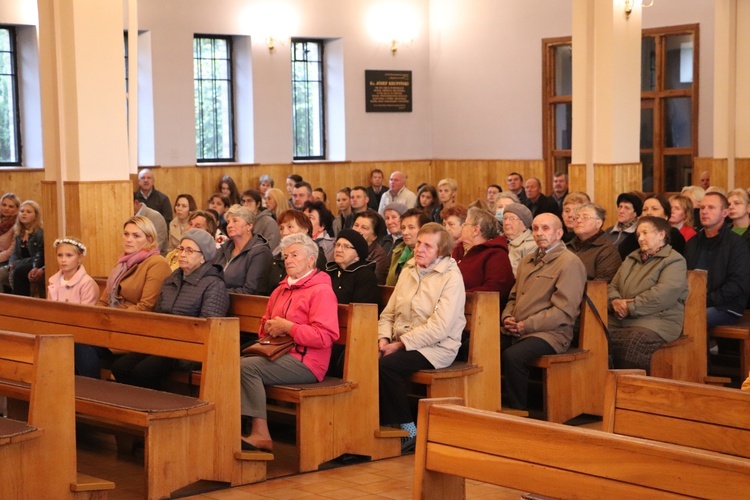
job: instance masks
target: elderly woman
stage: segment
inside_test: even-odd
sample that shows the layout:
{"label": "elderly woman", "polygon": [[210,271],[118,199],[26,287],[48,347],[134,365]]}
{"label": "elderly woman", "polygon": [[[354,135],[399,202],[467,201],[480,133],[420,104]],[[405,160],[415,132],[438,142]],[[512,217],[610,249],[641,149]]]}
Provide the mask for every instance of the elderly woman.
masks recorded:
{"label": "elderly woman", "polygon": [[[311,237],[312,233],[312,224],[309,218],[301,212],[291,209],[280,214],[278,221],[280,228],[281,239],[292,234],[306,234]],[[279,285],[286,275],[286,268],[284,264],[283,254],[281,245],[273,250],[271,262],[269,264],[265,284],[262,293],[268,295]],[[319,248],[319,254],[316,263],[317,269],[324,270],[327,263],[323,250]]]}
{"label": "elderly woman", "polygon": [[339,304],[358,303],[371,303],[378,304],[380,300],[380,292],[375,272],[375,263],[368,260],[368,247],[366,239],[354,229],[343,229],[338,235],[335,244],[334,261],[327,264],[325,271],[330,277],[335,295]]}
{"label": "elderly woman", "polygon": [[665,219],[651,216],[644,216],[638,221],[636,233],[640,249],[628,255],[608,287],[610,347],[616,368],[635,368],[649,371],[651,358],[654,352],[665,343],[677,339],[681,334],[684,317],[684,307],[688,291],[685,259],[669,245],[670,225]]}
{"label": "elderly woman", "polygon": [[30,296],[31,290],[30,283],[42,280],[44,276],[44,239],[40,209],[39,205],[34,200],[27,200],[20,204],[13,230],[15,238],[11,255],[7,267],[0,271],[0,292],[5,287],[11,287],[13,294],[18,295]]}
{"label": "elderly woman", "polygon": [[[208,232],[200,229],[190,229],[184,233],[177,249],[179,256],[179,268],[163,281],[159,297],[154,307],[154,312],[195,317],[225,317],[229,307],[229,297],[220,268],[211,263],[217,252],[214,240]],[[119,358],[112,364],[112,373],[118,382],[156,389],[160,389],[162,381],[177,367],[177,359],[134,353],[128,353]]]}
{"label": "elderly woman", "polygon": [[197,205],[192,195],[188,194],[179,194],[176,199],[173,207],[174,217],[169,224],[169,239],[167,248],[168,252],[173,251],[179,244],[182,234],[188,230],[188,219],[191,213],[197,210]]}
{"label": "elderly woman", "polygon": [[334,240],[328,232],[332,230],[333,216],[322,201],[306,201],[303,207],[303,212],[310,220],[312,227],[312,239],[319,245],[325,256],[326,262],[330,262],[333,258],[334,244]]}
{"label": "elderly woman", "polygon": [[391,286],[395,286],[401,271],[409,260],[413,257],[413,251],[417,241],[417,236],[418,232],[422,226],[430,222],[429,216],[419,209],[412,208],[406,211],[401,218],[401,222],[402,242],[393,248],[390,266],[386,281],[386,285]]}
{"label": "elderly woman", "polygon": [[566,244],[575,237],[575,217],[576,213],[581,206],[590,202],[590,198],[587,194],[580,192],[570,192],[565,198],[562,205],[562,220],[565,228],[565,232],[562,239]]}
{"label": "elderly woman", "polygon": [[272,450],[273,444],[267,423],[265,385],[311,383],[322,380],[328,368],[332,344],[339,336],[337,301],[328,275],[315,268],[320,248],[308,235],[297,233],[282,238],[281,249],[288,274],[270,296],[265,314],[260,323],[259,338],[291,336],[295,344],[292,350],[273,361],[257,356],[241,358],[241,414],[252,418],[252,427],[250,435],[242,438],[243,449],[253,449]]}
{"label": "elderly woman", "polygon": [[464,245],[457,245],[452,254],[457,263],[462,275],[466,292],[481,291],[499,291],[501,303],[505,302],[515,282],[515,279],[508,255],[507,239],[499,233],[499,223],[492,213],[476,208],[470,208],[462,228],[461,240],[470,247],[464,252]]}
{"label": "elderly woman", "polygon": [[433,209],[430,215],[433,221],[439,223],[443,223],[442,210],[455,206],[458,184],[456,180],[451,178],[446,178],[439,181],[437,187],[438,201],[441,203]]}
{"label": "elderly woman", "polygon": [[[669,201],[665,196],[657,194],[651,194],[645,198],[643,204],[642,215],[658,217],[667,220],[671,219],[671,206]],[[672,248],[682,255],[684,255],[686,241],[678,229],[670,226],[670,244]]]}
{"label": "elderly woman", "polygon": [[14,233],[13,229],[15,224],[20,205],[20,200],[14,193],[5,193],[0,200],[0,267],[7,265],[14,248]]}
{"label": "elderly woman", "polygon": [[[214,238],[217,233],[217,223],[212,213],[209,211],[196,210],[188,215],[187,229],[200,229],[206,231]],[[165,258],[172,271],[176,270],[179,266],[179,254],[175,248],[166,255]],[[216,246],[219,247],[220,243],[217,241]]]}
{"label": "elderly woman", "polygon": [[533,219],[531,212],[525,205],[518,203],[512,203],[503,206],[503,223],[502,221],[504,235],[508,242],[509,252],[509,257],[514,276],[517,274],[517,270],[519,263],[527,254],[537,251],[537,246],[530,229]]}
{"label": "elderly woman", "polygon": [[610,282],[620,267],[622,260],[617,249],[606,237],[602,228],[607,212],[597,204],[588,203],[580,206],[573,218],[575,237],[567,243],[567,247],[580,258],[586,269],[588,280],[598,280]]}
{"label": "elderly woman", "polygon": [[383,220],[378,212],[368,208],[364,211],[356,214],[353,225],[353,229],[363,236],[368,246],[368,250],[367,259],[375,264],[375,272],[378,284],[381,285],[385,284],[390,266],[390,259],[385,251],[377,241],[380,241],[385,231]]}
{"label": "elderly woman", "polygon": [[464,221],[466,220],[467,212],[467,208],[461,205],[455,205],[445,209],[441,212],[442,224],[445,229],[451,234],[454,242],[454,247],[461,245],[461,233]]}
{"label": "elderly woman", "polygon": [[252,189],[248,189],[243,192],[241,196],[241,204],[252,212],[255,216],[255,221],[253,227],[253,233],[262,236],[268,243],[269,248],[273,249],[279,245],[281,237],[278,225],[270,209],[264,208],[262,204],[262,196],[260,192]]}
{"label": "elderly woman", "polygon": [[495,199],[495,216],[498,221],[502,224],[503,220],[504,208],[507,205],[513,203],[520,203],[518,196],[512,192],[508,191],[506,192],[502,192],[497,195]]}
{"label": "elderly woman", "polygon": [[399,244],[402,240],[401,229],[401,216],[409,209],[402,203],[395,202],[387,205],[384,210],[383,216],[385,224],[386,232],[378,243],[387,254],[389,265],[393,248]]}
{"label": "elderly woman", "polygon": [[461,338],[465,324],[464,310],[466,294],[460,270],[450,255],[453,249],[453,242],[450,233],[438,223],[427,223],[421,227],[417,235],[414,258],[410,259],[400,276],[393,292],[380,318],[378,326],[378,345],[381,355],[379,366],[379,397],[381,426],[397,424],[409,433],[408,437],[402,438],[402,451],[408,451],[414,447],[416,430],[409,406],[407,391],[407,377],[418,370],[445,368],[453,362],[461,345]]}
{"label": "elderly woman", "polygon": [[616,202],[617,206],[617,223],[604,231],[608,239],[617,247],[623,260],[630,253],[638,248],[638,243],[635,234],[635,228],[638,218],[642,214],[643,203],[641,199],[636,195],[632,193],[621,193],[617,198]]}
{"label": "elderly woman", "polygon": [[253,225],[255,221],[255,216],[248,208],[237,205],[233,205],[226,213],[227,225],[227,234],[230,239],[222,245],[212,262],[222,267],[227,290],[231,293],[250,294],[262,293],[266,277],[265,273],[268,269],[272,261],[270,248],[264,238],[258,235],[253,235]]}
{"label": "elderly woman", "polygon": [[669,219],[670,225],[679,230],[686,242],[698,233],[694,230],[693,209],[693,203],[689,197],[681,195],[670,196],[671,215]]}

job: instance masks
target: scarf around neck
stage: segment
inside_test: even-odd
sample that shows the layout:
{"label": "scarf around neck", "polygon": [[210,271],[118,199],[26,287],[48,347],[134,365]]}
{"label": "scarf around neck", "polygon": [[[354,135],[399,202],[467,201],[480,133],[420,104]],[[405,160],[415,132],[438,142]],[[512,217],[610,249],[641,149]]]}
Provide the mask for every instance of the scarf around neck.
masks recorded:
{"label": "scarf around neck", "polygon": [[144,250],[131,254],[124,254],[119,258],[116,266],[114,267],[107,280],[106,291],[109,298],[109,307],[116,307],[122,302],[117,296],[117,291],[119,283],[126,273],[129,270],[153,255],[159,254],[159,250],[156,246],[149,250]]}

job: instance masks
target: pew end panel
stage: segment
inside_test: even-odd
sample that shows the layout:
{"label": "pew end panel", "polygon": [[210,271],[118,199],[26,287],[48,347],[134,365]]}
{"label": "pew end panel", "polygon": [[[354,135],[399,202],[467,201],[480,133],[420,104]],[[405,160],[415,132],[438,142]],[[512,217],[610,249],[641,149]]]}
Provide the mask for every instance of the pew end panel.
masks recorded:
{"label": "pew end panel", "polygon": [[107,491],[115,487],[115,483],[77,473],[74,392],[73,339],[70,335],[36,336],[0,331],[0,377],[4,383],[0,388],[5,395],[5,383],[25,385],[29,402],[21,412],[17,404],[11,414],[24,414],[27,422],[19,422],[8,419],[0,420],[0,463],[5,464],[0,470],[0,498],[107,498]]}
{"label": "pew end panel", "polygon": [[[737,342],[739,347],[738,351],[739,359],[739,372],[738,376],[740,383],[747,377],[750,370],[750,310],[744,311],[742,319],[737,323],[733,325],[727,325],[715,327],[710,330],[710,335],[715,338],[730,339]],[[736,373],[731,373],[734,378]]]}
{"label": "pew end panel", "polygon": [[706,381],[707,371],[706,285],[707,275],[705,271],[694,270],[687,272],[689,293],[685,305],[685,310],[683,330],[681,337],[672,342],[666,344],[654,353],[651,361],[650,374],[655,377],[701,383]]}
{"label": "pew end panel", "polygon": [[[546,421],[563,423],[581,414],[602,415],[604,407],[605,377],[608,367],[608,345],[604,328],[590,305],[584,298],[581,305],[580,316],[580,327],[578,347],[572,347],[564,353],[543,356],[534,361],[531,365],[543,369],[543,397]],[[607,317],[607,284],[603,281],[588,281],[585,294],[590,298],[604,321]]]}

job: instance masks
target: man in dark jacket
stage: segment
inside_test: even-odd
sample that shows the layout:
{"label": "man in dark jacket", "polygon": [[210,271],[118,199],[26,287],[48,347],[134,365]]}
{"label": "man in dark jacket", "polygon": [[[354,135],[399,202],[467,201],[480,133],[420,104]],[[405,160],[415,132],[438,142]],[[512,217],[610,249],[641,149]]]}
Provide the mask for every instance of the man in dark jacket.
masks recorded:
{"label": "man in dark jacket", "polygon": [[542,213],[552,213],[560,218],[561,212],[560,207],[552,198],[545,196],[542,192],[541,180],[535,177],[531,177],[526,181],[525,188],[526,199],[522,203],[528,207],[532,213],[533,218]]}
{"label": "man in dark jacket", "polygon": [[733,324],[740,320],[748,300],[748,295],[750,288],[750,251],[741,237],[732,231],[725,221],[728,211],[728,202],[725,196],[717,192],[709,192],[700,203],[700,219],[704,229],[687,242],[685,256],[688,270],[698,269],[707,270],[707,327],[722,325]]}

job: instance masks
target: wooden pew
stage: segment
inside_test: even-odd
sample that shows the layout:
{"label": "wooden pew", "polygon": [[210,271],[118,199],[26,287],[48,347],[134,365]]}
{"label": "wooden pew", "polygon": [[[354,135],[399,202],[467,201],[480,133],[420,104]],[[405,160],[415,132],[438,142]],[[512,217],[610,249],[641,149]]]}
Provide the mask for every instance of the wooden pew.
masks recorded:
{"label": "wooden pew", "polygon": [[30,404],[26,422],[0,417],[0,498],[79,498],[106,499],[107,491],[114,488],[114,483],[77,473],[74,392],[73,339],[70,335],[36,336],[0,331],[0,379],[30,385]]}
{"label": "wooden pew", "polygon": [[739,377],[741,382],[747,376],[750,369],[750,310],[745,310],[742,319],[737,323],[733,325],[719,326],[710,329],[710,335],[715,338],[733,339],[739,343]]}
{"label": "wooden pew", "polygon": [[[28,333],[45,334],[71,333],[77,342],[111,348],[201,362],[204,370],[198,398],[194,398],[76,376],[76,410],[80,419],[131,432],[143,433],[146,440],[145,459],[149,498],[159,498],[200,479],[220,481],[236,485],[265,480],[266,462],[273,455],[259,452],[243,453],[240,448],[239,363],[239,327],[237,318],[197,318],[76,305],[0,294],[0,323],[6,328]],[[28,388],[16,387],[11,395],[18,399],[28,399]]]}
{"label": "wooden pew", "polygon": [[[605,377],[608,367],[608,346],[604,328],[591,307],[585,299],[581,303],[580,318],[580,329],[578,345],[572,346],[564,353],[543,356],[534,361],[531,366],[543,368],[543,393],[545,417],[548,421],[562,423],[582,414],[602,415],[603,411],[605,386]],[[602,281],[588,281],[585,293],[596,307],[603,321],[607,322],[607,283]]]}
{"label": "wooden pew", "polygon": [[[400,438],[407,434],[399,429],[380,428],[378,397],[377,306],[373,304],[338,305],[340,332],[338,343],[346,346],[343,379],[327,377],[320,383],[295,385],[271,386],[266,388],[268,398],[294,404],[297,430],[297,448],[300,459],[299,466],[301,472],[316,470],[321,464],[347,453],[368,456],[374,460],[397,456],[401,453]],[[243,332],[257,332],[266,309],[268,297],[248,295],[230,294],[231,304],[229,314],[239,318],[240,328]]]}
{"label": "wooden pew", "polygon": [[701,383],[707,382],[706,290],[706,271],[687,271],[689,293],[686,301],[683,331],[681,336],[677,339],[664,345],[654,353],[651,360],[650,375],[657,377]]}
{"label": "wooden pew", "polygon": [[733,389],[645,376],[642,370],[613,370],[608,373],[603,431],[622,435],[681,445],[750,459],[750,393]]}
{"label": "wooden pew", "polygon": [[[467,361],[456,361],[448,367],[440,369],[421,370],[412,375],[411,382],[426,385],[428,398],[457,397],[464,398],[468,406],[491,411],[501,411],[500,380],[501,376],[499,327],[500,323],[500,304],[498,292],[473,292],[466,295],[465,311],[466,323],[465,331],[470,337]],[[386,305],[393,292],[394,287],[380,286],[382,304]]]}
{"label": "wooden pew", "polygon": [[705,498],[745,498],[750,488],[750,461],[710,451],[550,423],[458,406],[455,400],[420,400],[413,492],[413,499],[465,499],[465,478],[472,479],[555,498],[675,498],[682,497]]}

